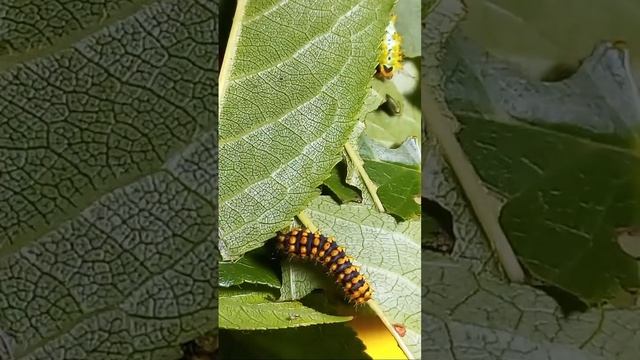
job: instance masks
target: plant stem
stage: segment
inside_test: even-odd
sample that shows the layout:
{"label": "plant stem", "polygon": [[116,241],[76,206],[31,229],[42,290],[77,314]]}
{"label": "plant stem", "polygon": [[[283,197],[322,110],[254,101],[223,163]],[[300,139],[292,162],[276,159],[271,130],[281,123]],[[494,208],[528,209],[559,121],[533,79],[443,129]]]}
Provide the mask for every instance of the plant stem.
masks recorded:
{"label": "plant stem", "polygon": [[443,154],[455,173],[477,217],[493,248],[496,252],[504,270],[510,281],[519,283],[524,282],[525,275],[508,240],[499,223],[500,204],[493,198],[482,184],[480,178],[465,154],[455,135],[452,122],[442,113],[450,111],[437,101],[433,89],[424,83],[421,90],[423,116],[429,129],[438,141],[443,150]]}
{"label": "plant stem", "polygon": [[385,211],[383,206],[377,194],[377,185],[374,184],[368,175],[364,168],[364,163],[363,161],[353,147],[348,143],[344,145],[345,151],[346,151],[348,156],[351,160],[366,187],[370,194],[378,211],[383,212]]}

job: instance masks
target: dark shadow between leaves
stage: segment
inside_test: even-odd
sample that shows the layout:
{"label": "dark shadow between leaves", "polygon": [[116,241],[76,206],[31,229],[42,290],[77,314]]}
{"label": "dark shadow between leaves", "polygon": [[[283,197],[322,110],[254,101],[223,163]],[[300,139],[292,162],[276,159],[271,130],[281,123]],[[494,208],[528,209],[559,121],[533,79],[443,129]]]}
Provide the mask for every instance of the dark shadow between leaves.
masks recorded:
{"label": "dark shadow between leaves", "polygon": [[540,80],[546,82],[559,82],[567,79],[574,75],[578,69],[580,65],[579,63],[558,63],[553,66],[547,71],[543,74]]}
{"label": "dark shadow between leaves", "polygon": [[574,313],[581,313],[587,311],[589,308],[588,304],[587,304],[582,301],[576,296],[557,287],[552,286],[548,285],[541,285],[539,286],[533,286],[536,288],[543,291],[557,302],[561,309],[564,316],[566,317]]}
{"label": "dark shadow between leaves", "polygon": [[450,213],[436,202],[422,197],[421,209],[422,213],[422,247],[435,252],[447,254],[451,253],[455,244],[455,237],[453,231],[453,219]]}

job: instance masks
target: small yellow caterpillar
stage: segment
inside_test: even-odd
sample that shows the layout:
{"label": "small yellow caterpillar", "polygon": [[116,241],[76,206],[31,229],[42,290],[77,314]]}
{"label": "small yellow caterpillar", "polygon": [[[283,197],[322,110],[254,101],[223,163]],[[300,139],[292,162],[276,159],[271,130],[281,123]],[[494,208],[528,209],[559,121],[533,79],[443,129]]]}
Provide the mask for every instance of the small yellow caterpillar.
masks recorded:
{"label": "small yellow caterpillar", "polygon": [[385,34],[380,47],[380,51],[378,59],[378,64],[376,68],[376,76],[383,79],[391,79],[396,71],[400,70],[402,67],[403,55],[401,49],[402,38],[396,29],[395,25],[397,17],[396,15],[392,15],[388,25],[385,30]]}

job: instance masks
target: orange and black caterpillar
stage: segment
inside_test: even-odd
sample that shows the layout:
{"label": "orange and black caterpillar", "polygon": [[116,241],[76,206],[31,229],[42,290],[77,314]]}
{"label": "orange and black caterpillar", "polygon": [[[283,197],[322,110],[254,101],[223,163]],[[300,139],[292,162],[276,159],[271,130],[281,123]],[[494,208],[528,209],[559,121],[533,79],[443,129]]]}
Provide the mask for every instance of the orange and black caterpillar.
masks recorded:
{"label": "orange and black caterpillar", "polygon": [[361,274],[358,267],[353,265],[349,256],[345,253],[345,249],[336,244],[333,237],[327,237],[317,232],[313,233],[307,229],[296,228],[286,232],[278,232],[277,242],[278,250],[286,254],[303,259],[309,259],[321,264],[327,269],[328,273],[335,277],[336,281],[343,289],[345,294],[350,302],[357,304],[365,304],[372,296],[372,289],[363,274]]}

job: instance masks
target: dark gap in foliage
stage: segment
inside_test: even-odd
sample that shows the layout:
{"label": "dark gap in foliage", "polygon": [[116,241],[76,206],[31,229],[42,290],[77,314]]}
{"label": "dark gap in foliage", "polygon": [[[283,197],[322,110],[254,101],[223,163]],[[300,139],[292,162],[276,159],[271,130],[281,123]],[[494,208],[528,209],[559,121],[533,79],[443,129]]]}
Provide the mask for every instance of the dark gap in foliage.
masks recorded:
{"label": "dark gap in foliage", "polygon": [[235,10],[237,6],[237,0],[222,0],[220,5],[219,26],[219,66],[221,67],[225,52],[235,13]]}
{"label": "dark gap in foliage", "polygon": [[579,66],[578,64],[560,63],[553,66],[542,76],[541,81],[548,82],[559,82],[567,79],[574,75],[577,70]]}
{"label": "dark gap in foliage", "polygon": [[423,197],[421,206],[422,212],[422,244],[423,248],[440,253],[450,254],[453,249],[455,242],[455,238],[453,230],[453,219],[450,213],[436,202]]}
{"label": "dark gap in foliage", "polygon": [[535,286],[535,287],[543,291],[548,295],[554,299],[559,305],[564,315],[567,316],[573,313],[579,312],[579,313],[587,311],[589,308],[589,306],[578,298],[578,297],[562,289],[554,286],[547,285]]}
{"label": "dark gap in foliage", "polygon": [[218,336],[215,334],[208,334],[182,345],[183,357],[179,360],[216,360],[218,357]]}

